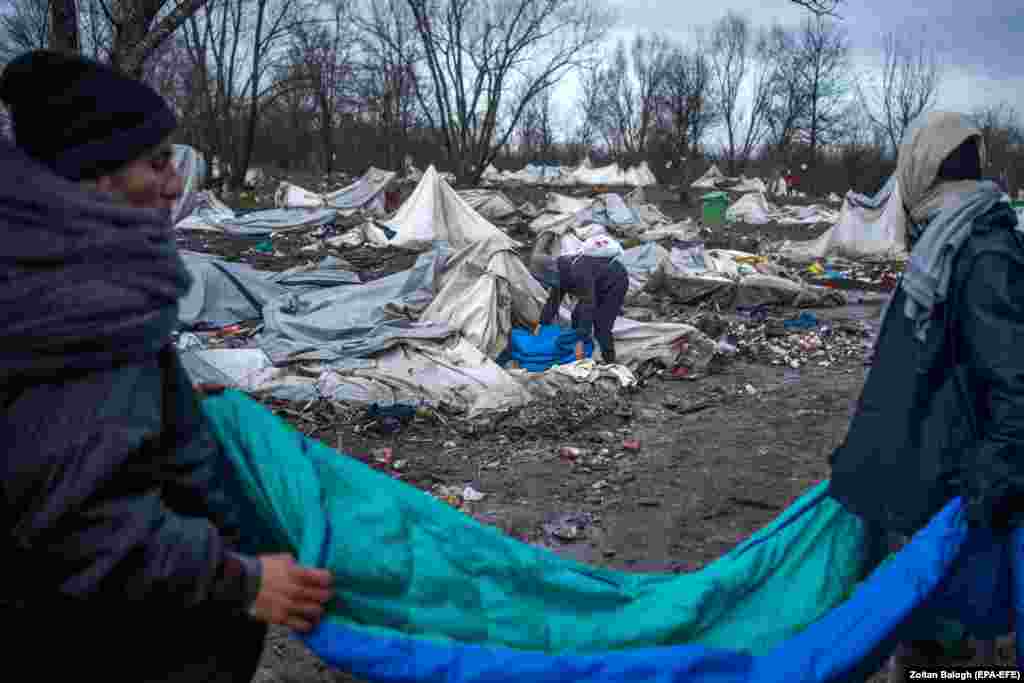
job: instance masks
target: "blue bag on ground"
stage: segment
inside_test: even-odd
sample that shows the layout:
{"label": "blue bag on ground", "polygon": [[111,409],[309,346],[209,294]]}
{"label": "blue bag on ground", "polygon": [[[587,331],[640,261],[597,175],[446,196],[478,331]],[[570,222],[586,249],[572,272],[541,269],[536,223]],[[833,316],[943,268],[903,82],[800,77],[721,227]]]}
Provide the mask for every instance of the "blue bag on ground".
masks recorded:
{"label": "blue bag on ground", "polygon": [[[511,331],[508,352],[503,355],[501,360],[514,360],[523,368],[532,372],[542,372],[555,365],[575,362],[575,347],[580,337],[574,329],[561,327],[557,325],[546,325],[541,327],[537,335],[533,335],[531,330],[516,327]],[[584,353],[587,358],[592,356],[594,347],[593,340],[589,339],[584,341]]]}

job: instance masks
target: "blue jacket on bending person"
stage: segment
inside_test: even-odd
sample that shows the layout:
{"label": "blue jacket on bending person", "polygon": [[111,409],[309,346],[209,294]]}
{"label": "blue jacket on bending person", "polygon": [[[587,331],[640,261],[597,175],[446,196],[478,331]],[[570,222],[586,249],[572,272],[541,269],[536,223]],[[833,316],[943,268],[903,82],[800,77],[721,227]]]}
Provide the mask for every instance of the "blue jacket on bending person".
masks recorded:
{"label": "blue jacket on bending person", "polygon": [[628,274],[624,266],[613,258],[579,255],[555,257],[538,255],[533,258],[533,270],[538,279],[550,288],[549,296],[541,314],[540,325],[547,325],[557,320],[559,308],[566,294],[570,294],[578,300],[572,315],[572,325],[581,340],[577,345],[577,360],[582,358],[583,341],[594,336],[601,347],[604,362],[615,363],[616,356],[612,331],[616,317],[620,315],[628,288]]}

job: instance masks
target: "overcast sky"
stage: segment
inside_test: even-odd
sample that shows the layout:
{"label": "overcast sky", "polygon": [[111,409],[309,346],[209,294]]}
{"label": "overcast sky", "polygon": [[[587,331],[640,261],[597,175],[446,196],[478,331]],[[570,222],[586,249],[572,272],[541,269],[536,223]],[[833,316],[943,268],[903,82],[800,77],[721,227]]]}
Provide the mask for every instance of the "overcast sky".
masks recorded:
{"label": "overcast sky", "polygon": [[[1024,12],[1021,0],[845,0],[840,13],[854,51],[855,69],[869,76],[877,71],[881,56],[881,38],[886,31],[894,31],[905,37],[921,36],[937,47],[945,72],[937,103],[939,108],[968,112],[980,106],[1007,101],[1024,116]],[[606,0],[619,12],[619,21],[611,42],[620,37],[629,39],[637,33],[660,32],[685,42],[695,27],[707,27],[731,10],[750,18],[755,25],[769,26],[776,21],[784,25],[797,25],[808,13],[788,0]],[[556,96],[564,118],[577,94],[575,80],[562,84]]]}

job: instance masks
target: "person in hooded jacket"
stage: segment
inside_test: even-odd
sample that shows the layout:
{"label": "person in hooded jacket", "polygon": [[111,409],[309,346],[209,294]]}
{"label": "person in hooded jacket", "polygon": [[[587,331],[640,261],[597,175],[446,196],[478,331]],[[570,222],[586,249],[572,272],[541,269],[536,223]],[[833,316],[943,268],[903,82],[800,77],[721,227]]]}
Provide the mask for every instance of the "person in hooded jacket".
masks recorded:
{"label": "person in hooded jacket", "polygon": [[169,212],[182,191],[167,139],[177,127],[173,112],[153,89],[97,62],[53,52],[35,50],[11,62],[0,77],[0,98],[12,115],[16,145],[0,138],[0,398],[1,402],[0,527],[3,531],[4,582],[0,588],[7,666],[16,671],[19,662],[48,680],[169,681],[251,681],[261,655],[268,623],[306,631],[316,623],[330,594],[330,573],[298,566],[288,555],[249,556],[238,550],[243,537],[228,488],[230,472],[205,422],[196,395],[170,340],[178,318],[177,303],[191,282],[176,248]]}
{"label": "person in hooded jacket", "polygon": [[616,354],[612,331],[616,318],[621,314],[629,284],[628,273],[623,265],[613,256],[579,254],[551,257],[537,251],[531,258],[531,268],[536,278],[550,288],[549,295],[535,330],[557,321],[560,306],[566,294],[570,294],[578,300],[572,314],[572,325],[578,335],[574,354],[577,360],[584,359],[585,343],[593,335],[599,343],[603,362],[616,363]]}
{"label": "person in hooded jacket", "polygon": [[[882,318],[875,358],[845,440],[831,455],[830,494],[874,529],[876,562],[906,541],[955,496],[963,497],[968,525],[1004,532],[1020,522],[1024,508],[1024,315],[1024,237],[1016,215],[995,184],[981,180],[985,151],[980,131],[960,114],[940,112],[925,116],[908,131],[900,147],[896,175],[906,214],[909,261]],[[929,641],[900,645],[890,671],[891,680],[902,680],[907,659],[925,654]]]}

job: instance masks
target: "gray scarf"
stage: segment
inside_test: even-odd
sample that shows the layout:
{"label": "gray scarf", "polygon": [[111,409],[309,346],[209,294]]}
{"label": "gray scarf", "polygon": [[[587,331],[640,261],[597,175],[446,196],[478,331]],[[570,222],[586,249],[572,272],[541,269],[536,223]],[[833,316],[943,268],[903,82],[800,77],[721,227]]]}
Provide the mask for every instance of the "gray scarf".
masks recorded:
{"label": "gray scarf", "polygon": [[84,188],[55,174],[4,140],[0,140],[0,231],[0,383],[17,379],[31,381],[58,378],[67,371],[103,369],[155,357],[177,325],[177,300],[186,293],[191,280],[176,248],[168,211],[135,209],[115,204],[110,197]]}
{"label": "gray scarf", "polygon": [[925,341],[934,308],[946,300],[955,257],[971,233],[974,221],[992,209],[1002,199],[1002,193],[993,182],[971,183],[972,188],[962,188],[962,193],[946,194],[944,203],[935,207],[924,219],[925,228],[913,218],[910,223],[911,236],[918,236],[902,279],[902,285],[906,294],[905,313],[915,324],[915,336],[921,342]]}

